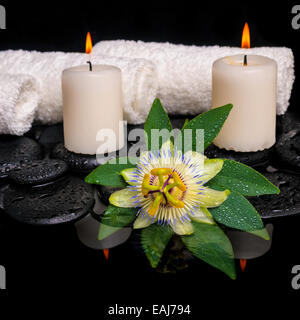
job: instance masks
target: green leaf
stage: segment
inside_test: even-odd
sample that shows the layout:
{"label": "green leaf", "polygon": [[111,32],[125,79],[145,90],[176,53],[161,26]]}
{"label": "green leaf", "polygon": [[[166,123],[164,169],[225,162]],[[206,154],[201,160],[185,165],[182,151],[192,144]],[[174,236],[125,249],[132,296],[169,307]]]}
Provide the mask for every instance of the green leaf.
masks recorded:
{"label": "green leaf", "polygon": [[[204,149],[206,149],[212,142],[218,134],[227,118],[232,108],[232,104],[227,104],[227,105],[220,107],[212,109],[208,111],[197,116],[191,120],[183,127],[182,131],[182,135],[177,137],[175,144],[176,146],[180,147],[181,144],[179,139],[181,138],[184,139],[184,130],[191,129],[192,131],[192,150],[197,151],[199,147],[197,149],[196,129],[204,129]],[[182,146],[186,146],[183,140]],[[185,152],[190,150],[184,149]],[[198,151],[202,152],[205,150],[199,150]]]}
{"label": "green leaf", "polygon": [[[249,232],[249,231],[253,231],[263,229],[264,227],[260,216],[256,210],[248,200],[243,196],[237,192],[231,191],[231,192],[227,199],[218,207],[210,209],[210,212],[215,220],[220,223],[226,226],[237,229]],[[217,189],[223,189],[223,187],[218,187],[215,183],[214,185],[211,181],[207,184],[212,188]]]}
{"label": "green leaf", "polygon": [[[146,120],[144,127],[145,132],[147,135],[147,142],[148,150],[153,150],[151,149],[155,147],[151,141],[151,130],[156,129],[160,130],[165,129],[167,129],[170,133],[172,130],[172,126],[170,120],[159,99],[155,99],[153,103],[150,111]],[[164,138],[161,140],[157,149],[158,150],[161,148],[162,144],[170,139],[170,134],[169,136]]]}
{"label": "green leaf", "polygon": [[108,162],[98,167],[94,170],[85,178],[85,182],[91,184],[96,184],[113,187],[125,187],[126,183],[120,173],[123,170],[129,168],[134,168],[136,163],[138,159],[133,158],[121,157],[117,159],[115,163]]}
{"label": "green leaf", "polygon": [[109,226],[116,227],[125,227],[135,220],[137,212],[138,212],[138,208],[127,208],[117,207],[113,205],[110,204],[107,208],[101,220],[101,223]]}
{"label": "green leaf", "polygon": [[277,194],[281,191],[270,182],[261,174],[255,170],[250,167],[238,162],[224,158],[224,162],[222,170],[211,180],[219,185],[220,185],[233,191],[239,192],[241,194],[247,196],[255,196],[267,194]]}
{"label": "green leaf", "polygon": [[102,240],[108,237],[117,231],[121,229],[121,227],[114,227],[101,223],[99,229],[98,236],[98,240]]}
{"label": "green leaf", "polygon": [[171,239],[173,233],[172,229],[168,226],[162,226],[157,224],[153,224],[146,228],[141,231],[141,243],[145,253],[152,267],[156,268],[170,239]]}
{"label": "green leaf", "polygon": [[229,240],[223,231],[216,225],[212,225],[194,222],[193,224],[194,230],[194,234],[187,236],[183,236],[181,237],[184,243],[189,250],[198,258],[213,266],[227,274],[230,278],[235,279],[236,277],[233,249]]}
{"label": "green leaf", "polygon": [[185,121],[183,125],[182,129],[189,123],[189,119],[185,119]]}

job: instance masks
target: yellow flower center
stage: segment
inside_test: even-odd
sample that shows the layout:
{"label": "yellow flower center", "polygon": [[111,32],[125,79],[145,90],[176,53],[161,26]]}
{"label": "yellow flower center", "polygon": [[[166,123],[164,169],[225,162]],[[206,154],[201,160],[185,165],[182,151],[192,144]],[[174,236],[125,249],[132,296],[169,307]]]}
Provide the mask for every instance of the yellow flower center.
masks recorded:
{"label": "yellow flower center", "polygon": [[176,208],[183,208],[184,204],[182,200],[183,194],[186,190],[186,186],[185,185],[180,177],[177,172],[169,168],[156,168],[151,170],[152,178],[149,174],[145,174],[142,184],[142,193],[145,197],[152,196],[154,200],[148,210],[149,215],[154,216],[158,209],[161,204],[166,205],[170,205]]}

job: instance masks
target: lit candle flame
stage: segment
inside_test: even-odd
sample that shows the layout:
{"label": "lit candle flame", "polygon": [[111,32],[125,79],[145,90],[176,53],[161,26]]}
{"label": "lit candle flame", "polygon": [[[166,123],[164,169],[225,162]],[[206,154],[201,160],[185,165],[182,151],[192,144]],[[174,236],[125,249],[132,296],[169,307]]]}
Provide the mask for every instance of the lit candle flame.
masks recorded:
{"label": "lit candle flame", "polygon": [[240,265],[242,272],[244,272],[246,267],[247,261],[246,259],[240,259]]}
{"label": "lit candle flame", "polygon": [[86,38],[86,51],[85,49],[86,54],[90,54],[92,51],[92,41],[91,37],[90,32],[88,32]]}
{"label": "lit candle flame", "polygon": [[249,49],[250,47],[250,32],[249,27],[247,22],[246,22],[243,29],[242,37],[241,48],[245,48]]}
{"label": "lit candle flame", "polygon": [[110,259],[109,258],[109,249],[103,249],[103,253],[105,257],[106,260]]}

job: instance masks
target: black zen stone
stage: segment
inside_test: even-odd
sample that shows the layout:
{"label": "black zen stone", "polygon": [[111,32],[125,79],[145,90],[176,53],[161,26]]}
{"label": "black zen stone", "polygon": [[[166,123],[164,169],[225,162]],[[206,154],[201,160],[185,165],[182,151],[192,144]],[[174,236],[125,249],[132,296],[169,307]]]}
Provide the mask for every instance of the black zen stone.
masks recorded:
{"label": "black zen stone", "polygon": [[[182,129],[183,126],[187,118],[187,117],[180,116],[178,117],[174,116],[170,116],[170,119],[173,129]],[[137,129],[144,129],[144,123],[136,125],[128,124],[127,123],[127,127],[128,133],[130,130]]]}
{"label": "black zen stone", "polygon": [[52,151],[51,156],[53,158],[62,160],[67,163],[69,169],[76,172],[89,173],[93,170],[99,166],[99,164],[95,155],[87,155],[74,153],[69,151],[64,147],[63,143],[58,143],[60,144],[56,145]]}
{"label": "black zen stone", "polygon": [[233,160],[238,161],[247,165],[254,167],[266,166],[268,163],[270,159],[273,152],[273,146],[272,148],[256,152],[242,152],[228,151],[224,149],[221,149],[212,144],[205,150],[205,155],[209,158],[224,158]]}
{"label": "black zen stone", "polygon": [[43,145],[55,146],[57,144],[64,141],[63,125],[61,124],[55,124],[57,125],[52,125],[46,128],[41,134],[38,140],[39,143]]}
{"label": "black zen stone", "polygon": [[283,163],[282,167],[286,170],[290,170],[300,172],[300,128],[292,130],[287,133],[283,134],[278,141],[275,148],[277,156],[276,159]]}
{"label": "black zen stone", "polygon": [[256,197],[250,197],[249,200],[254,206],[262,217],[263,218],[272,218],[291,215],[300,214],[300,176],[296,174],[287,173],[273,170],[268,170],[271,172],[262,172],[262,174],[280,189],[280,194],[276,195],[267,195]]}
{"label": "black zen stone", "polygon": [[24,186],[10,185],[7,189],[3,191],[3,210],[12,218],[20,222],[33,225],[53,225],[76,221],[85,216],[92,208],[94,204],[94,191],[93,186],[86,184],[81,178],[69,176],[50,183],[38,186]]}
{"label": "black zen stone", "polygon": [[176,117],[172,116],[174,117],[170,117],[170,119],[173,129],[182,129],[183,126],[187,118],[188,119],[187,117]]}
{"label": "black zen stone", "polygon": [[29,131],[24,134],[24,136],[31,138],[34,140],[38,141],[40,138],[44,130],[49,127],[48,125],[34,124],[33,125]]}
{"label": "black zen stone", "polygon": [[300,120],[298,115],[293,113],[289,111],[287,111],[284,115],[278,116],[277,117],[277,122],[276,131],[277,137],[278,137],[283,134],[295,129],[300,128]]}
{"label": "black zen stone", "polygon": [[19,184],[25,185],[36,184],[42,184],[56,179],[60,177],[67,171],[67,167],[66,163],[60,160],[52,159],[45,159],[43,160],[36,160],[26,163],[22,164],[21,166],[10,171],[9,176],[10,179]]}
{"label": "black zen stone", "polygon": [[42,159],[42,151],[40,145],[35,141],[27,137],[0,136],[0,141],[0,178],[6,178],[11,169],[19,167],[22,163],[34,160]]}

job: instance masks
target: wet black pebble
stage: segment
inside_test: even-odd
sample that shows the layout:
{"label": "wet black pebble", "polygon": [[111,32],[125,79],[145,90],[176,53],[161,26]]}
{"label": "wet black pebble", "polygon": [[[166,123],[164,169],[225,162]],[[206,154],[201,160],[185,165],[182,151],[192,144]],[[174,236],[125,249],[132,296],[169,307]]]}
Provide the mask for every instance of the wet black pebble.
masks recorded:
{"label": "wet black pebble", "polygon": [[27,137],[2,136],[0,138],[0,178],[6,178],[11,170],[20,166],[20,164],[33,160],[37,160],[42,158],[42,150],[39,144],[35,141]]}
{"label": "wet black pebble", "polygon": [[282,163],[282,167],[286,170],[290,170],[300,172],[300,128],[292,130],[287,133],[283,134],[278,141],[275,148],[277,157],[276,158],[277,162],[278,160]]}
{"label": "wet black pebble", "polygon": [[3,191],[3,210],[12,218],[23,223],[35,225],[55,225],[78,220],[86,215],[92,208],[94,204],[94,190],[92,186],[87,184],[81,179],[76,177],[69,176],[53,182],[38,186],[24,186],[10,185],[7,189]]}
{"label": "wet black pebble", "polygon": [[52,125],[46,128],[41,134],[38,140],[39,143],[43,145],[55,146],[57,144],[64,141],[63,125],[61,124],[55,124],[57,125]]}
{"label": "wet black pebble", "polygon": [[61,142],[64,142],[63,126],[61,122],[58,124],[48,126],[44,125],[34,125],[29,132],[28,131],[25,135],[35,140],[40,144],[42,145],[45,156],[46,157],[48,157],[51,152],[51,151],[55,145]]}
{"label": "wet black pebble", "polygon": [[89,173],[93,170],[99,166],[99,164],[95,155],[87,155],[74,153],[69,151],[64,147],[63,143],[59,143],[53,149],[51,154],[51,158],[59,159],[62,160],[67,163],[69,169],[76,172]]}
{"label": "wet black pebble", "polygon": [[220,149],[214,145],[212,143],[205,151],[205,155],[209,158],[224,158],[233,160],[238,161],[247,165],[254,167],[266,166],[268,164],[274,150],[273,146],[272,148],[261,151],[255,152],[242,152],[228,151],[224,149]]}
{"label": "wet black pebble", "polygon": [[188,117],[184,117],[180,116],[181,117],[176,117],[172,116],[174,117],[170,117],[170,119],[173,129],[182,129],[183,126],[185,122]]}
{"label": "wet black pebble", "polygon": [[23,135],[27,137],[28,137],[34,140],[38,141],[40,138],[45,129],[49,127],[50,126],[46,125],[38,124],[34,123],[30,130]]}
{"label": "wet black pebble", "polygon": [[285,115],[277,116],[277,123],[276,130],[277,138],[278,138],[283,134],[295,129],[300,128],[300,120],[299,115],[289,111],[284,114]]}
{"label": "wet black pebble", "polygon": [[23,164],[18,168],[11,170],[8,177],[13,181],[19,184],[25,185],[36,184],[40,184],[54,180],[60,177],[67,171],[67,167],[66,163],[60,160],[52,159],[46,159],[42,160],[36,160]]}
{"label": "wet black pebble", "polygon": [[252,203],[262,217],[263,218],[272,218],[282,216],[287,216],[291,215],[300,214],[300,176],[296,174],[287,173],[279,171],[269,170],[271,172],[262,172],[262,174],[280,189],[280,194],[276,195],[267,195],[256,197],[249,197],[250,202]]}

